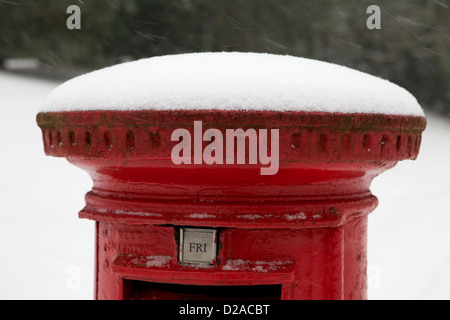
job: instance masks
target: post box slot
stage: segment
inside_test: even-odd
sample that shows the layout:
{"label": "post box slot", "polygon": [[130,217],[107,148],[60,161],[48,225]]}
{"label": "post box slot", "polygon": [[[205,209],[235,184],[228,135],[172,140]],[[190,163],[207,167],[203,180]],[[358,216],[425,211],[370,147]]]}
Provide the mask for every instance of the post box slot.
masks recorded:
{"label": "post box slot", "polygon": [[132,300],[196,300],[194,299],[208,300],[281,300],[281,284],[273,285],[196,285],[174,284],[149,282],[124,279],[124,298]]}

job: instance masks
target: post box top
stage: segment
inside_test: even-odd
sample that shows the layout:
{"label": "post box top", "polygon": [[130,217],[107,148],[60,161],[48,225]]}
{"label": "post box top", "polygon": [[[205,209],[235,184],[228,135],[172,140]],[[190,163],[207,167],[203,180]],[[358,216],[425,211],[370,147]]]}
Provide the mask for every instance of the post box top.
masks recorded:
{"label": "post box top", "polygon": [[41,112],[52,112],[104,110],[124,111],[135,110],[234,110],[295,111],[316,112],[382,114],[424,117],[424,113],[414,96],[404,89],[386,80],[346,67],[330,63],[298,57],[258,53],[194,53],[154,57],[121,64],[99,70],[77,77],[62,84],[51,93],[40,109]]}

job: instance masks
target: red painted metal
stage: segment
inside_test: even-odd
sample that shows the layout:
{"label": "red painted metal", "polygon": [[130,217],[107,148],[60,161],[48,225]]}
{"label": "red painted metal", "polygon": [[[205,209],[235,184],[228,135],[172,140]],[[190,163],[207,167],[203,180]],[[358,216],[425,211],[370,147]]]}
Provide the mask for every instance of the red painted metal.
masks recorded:
{"label": "red painted metal", "polygon": [[[378,204],[369,189],[372,179],[401,160],[417,158],[426,119],[421,117],[382,115],[255,111],[85,111],[78,112],[40,113],[36,120],[42,129],[45,151],[48,155],[66,157],[71,163],[86,170],[93,177],[94,187],[86,196],[86,207],[79,213],[80,217],[95,220],[97,245],[95,299],[156,299],[208,297],[210,293],[237,286],[262,286],[258,297],[263,298],[265,288],[282,288],[276,295],[282,299],[366,299],[367,229],[367,216]],[[171,133],[178,128],[184,128],[193,133],[193,121],[202,121],[204,130],[214,127],[224,133],[226,129],[279,129],[280,168],[276,175],[260,175],[260,165],[249,164],[176,165],[171,162],[171,151],[176,142],[171,141]],[[185,226],[214,228],[218,230],[218,248],[216,264],[212,266],[183,264],[178,261],[179,228]],[[190,292],[191,285],[206,287],[201,296]],[[187,290],[176,292],[170,284],[182,284]],[[271,289],[266,296],[273,298]],[[233,291],[227,290],[227,298]]]}

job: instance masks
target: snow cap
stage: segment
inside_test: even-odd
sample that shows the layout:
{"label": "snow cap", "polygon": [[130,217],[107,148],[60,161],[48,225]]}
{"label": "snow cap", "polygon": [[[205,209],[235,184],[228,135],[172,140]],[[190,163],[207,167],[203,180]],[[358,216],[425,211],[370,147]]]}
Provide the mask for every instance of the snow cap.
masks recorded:
{"label": "snow cap", "polygon": [[57,87],[47,98],[39,111],[46,112],[104,110],[256,110],[386,114],[399,115],[424,116],[422,109],[415,98],[406,90],[386,80],[359,71],[335,64],[304,58],[263,53],[196,53],[160,56],[124,63],[85,74],[70,80]]}

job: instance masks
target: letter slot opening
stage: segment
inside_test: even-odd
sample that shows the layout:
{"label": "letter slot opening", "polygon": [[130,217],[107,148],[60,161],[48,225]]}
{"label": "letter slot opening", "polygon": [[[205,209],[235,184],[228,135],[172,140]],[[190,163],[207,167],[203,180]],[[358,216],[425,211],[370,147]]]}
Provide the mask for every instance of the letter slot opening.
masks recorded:
{"label": "letter slot opening", "polygon": [[124,298],[128,300],[281,300],[281,284],[273,285],[208,285],[193,285],[173,284],[159,283],[131,280],[124,279]]}

